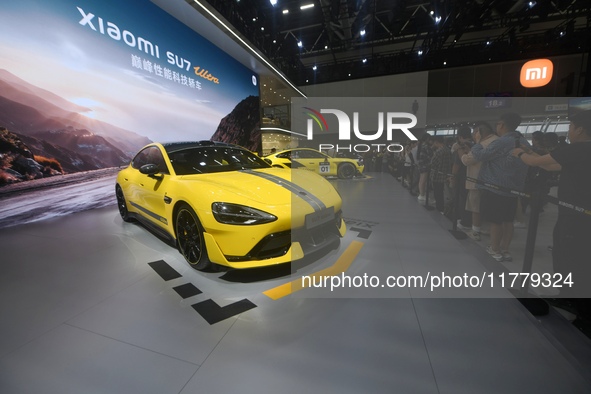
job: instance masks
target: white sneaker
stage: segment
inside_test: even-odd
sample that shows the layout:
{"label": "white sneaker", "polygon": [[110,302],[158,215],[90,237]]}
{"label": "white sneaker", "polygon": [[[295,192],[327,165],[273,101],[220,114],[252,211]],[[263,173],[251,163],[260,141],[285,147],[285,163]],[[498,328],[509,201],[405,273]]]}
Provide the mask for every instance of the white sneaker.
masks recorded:
{"label": "white sneaker", "polygon": [[469,227],[463,226],[459,220],[458,220],[457,224],[457,228],[463,231],[469,231],[472,229]]}
{"label": "white sneaker", "polygon": [[476,241],[480,241],[481,239],[481,237],[480,232],[476,231],[470,231],[472,232],[468,232],[468,236]]}
{"label": "white sneaker", "polygon": [[508,262],[512,262],[514,260],[509,252],[502,252],[503,260],[504,261]]}
{"label": "white sneaker", "polygon": [[426,196],[421,196],[420,194],[417,198],[417,199],[419,202],[423,202],[426,201]]}
{"label": "white sneaker", "polygon": [[504,260],[504,256],[500,252],[496,251],[493,250],[491,246],[487,246],[486,250],[489,255],[491,255],[492,258],[499,262],[505,261]]}

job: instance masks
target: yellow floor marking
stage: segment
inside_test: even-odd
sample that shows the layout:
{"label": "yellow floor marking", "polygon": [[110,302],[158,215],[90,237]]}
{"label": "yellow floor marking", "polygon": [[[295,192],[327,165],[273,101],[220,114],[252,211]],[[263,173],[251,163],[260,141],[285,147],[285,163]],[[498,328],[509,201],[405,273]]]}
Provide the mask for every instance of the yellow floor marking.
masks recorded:
{"label": "yellow floor marking", "polygon": [[[325,276],[333,276],[344,272],[348,269],[363,246],[364,243],[357,241],[353,241],[332,266],[307,276],[311,278],[317,278]],[[281,285],[263,292],[267,296],[274,300],[281,298],[298,291],[302,289],[302,280],[300,278]]]}

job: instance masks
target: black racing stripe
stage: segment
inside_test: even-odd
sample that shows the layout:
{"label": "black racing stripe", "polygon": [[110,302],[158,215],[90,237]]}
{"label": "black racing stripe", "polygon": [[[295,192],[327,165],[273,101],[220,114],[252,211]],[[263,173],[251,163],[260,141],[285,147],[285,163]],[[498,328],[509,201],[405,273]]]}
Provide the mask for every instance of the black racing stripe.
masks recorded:
{"label": "black racing stripe", "polygon": [[270,181],[289,190],[294,194],[301,198],[313,207],[315,211],[319,211],[327,208],[325,204],[321,200],[304,189],[296,184],[277,176],[261,172],[257,172],[249,170],[245,170],[240,172],[242,172],[257,176]]}
{"label": "black racing stripe", "polygon": [[165,224],[169,224],[168,223],[167,219],[154,213],[135,203],[130,201],[130,204],[134,207],[138,209],[147,215]]}

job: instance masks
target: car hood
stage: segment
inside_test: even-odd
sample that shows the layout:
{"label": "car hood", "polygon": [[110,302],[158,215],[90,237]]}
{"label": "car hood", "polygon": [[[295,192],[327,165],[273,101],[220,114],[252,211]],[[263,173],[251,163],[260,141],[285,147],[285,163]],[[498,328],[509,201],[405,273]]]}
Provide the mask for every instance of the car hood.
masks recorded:
{"label": "car hood", "polygon": [[225,172],[206,174],[188,175],[180,177],[184,181],[195,181],[195,187],[199,187],[201,195],[204,191],[198,185],[204,182],[208,184],[207,190],[221,198],[227,193],[260,203],[277,205],[284,204],[291,204],[293,197],[305,198],[314,197],[322,200],[330,196],[337,196],[336,191],[332,185],[321,176],[307,171],[294,171],[276,168]]}

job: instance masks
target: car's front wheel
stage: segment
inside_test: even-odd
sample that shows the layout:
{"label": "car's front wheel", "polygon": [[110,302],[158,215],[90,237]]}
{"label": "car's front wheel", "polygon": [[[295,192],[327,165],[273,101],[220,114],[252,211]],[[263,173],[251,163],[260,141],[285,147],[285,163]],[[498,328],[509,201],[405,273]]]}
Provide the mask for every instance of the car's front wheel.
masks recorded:
{"label": "car's front wheel", "polygon": [[116,196],[119,212],[121,217],[123,221],[128,222],[134,221],[133,220],[129,213],[124,195],[122,189],[117,183],[116,188]]}
{"label": "car's front wheel", "polygon": [[355,174],[356,170],[354,165],[350,163],[343,163],[339,165],[337,172],[338,177],[344,179],[352,179]]}
{"label": "car's front wheel", "polygon": [[175,218],[175,228],[178,250],[192,267],[200,271],[208,270],[212,268],[212,264],[208,257],[203,236],[203,230],[198,218],[192,208],[186,204],[182,204],[177,210]]}

